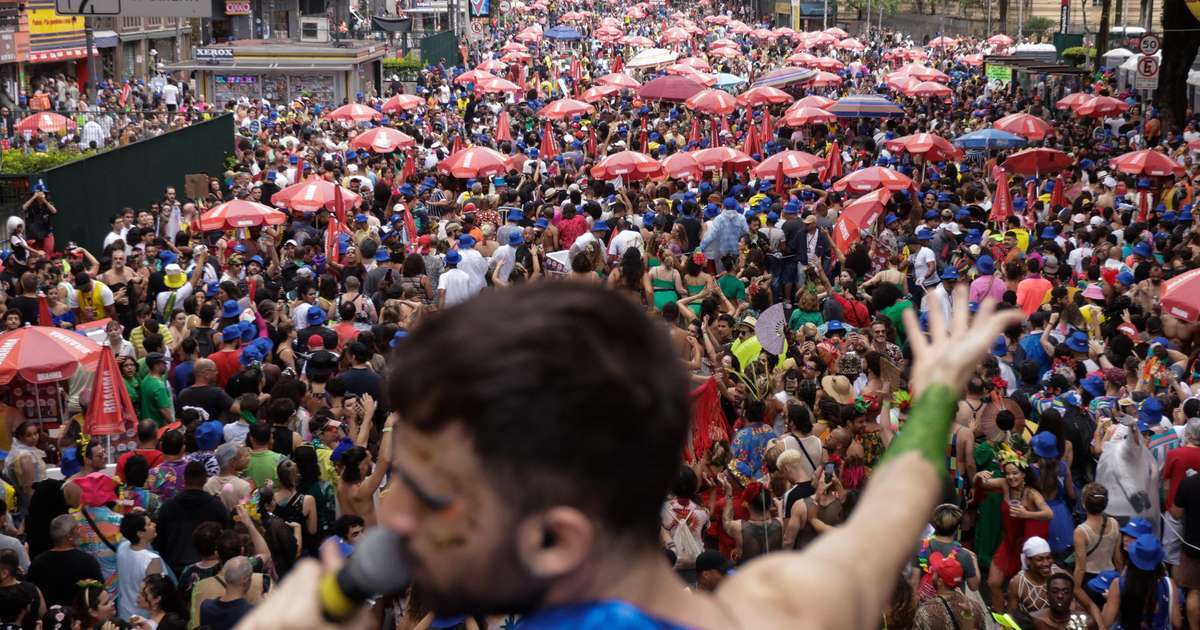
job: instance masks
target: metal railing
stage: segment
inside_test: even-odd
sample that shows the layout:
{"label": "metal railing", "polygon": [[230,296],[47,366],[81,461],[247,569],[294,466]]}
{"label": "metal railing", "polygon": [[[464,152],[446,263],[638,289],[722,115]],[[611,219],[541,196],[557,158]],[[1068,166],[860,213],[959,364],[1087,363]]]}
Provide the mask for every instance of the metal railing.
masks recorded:
{"label": "metal railing", "polygon": [[10,119],[3,120],[2,134],[8,143],[8,149],[46,150],[56,148],[64,148],[72,144],[81,149],[102,149],[125,144],[208,120],[222,112],[215,110],[201,112],[194,110],[167,111],[159,109],[123,109],[115,111],[105,106],[84,112],[45,110],[41,111],[19,110],[13,112]]}

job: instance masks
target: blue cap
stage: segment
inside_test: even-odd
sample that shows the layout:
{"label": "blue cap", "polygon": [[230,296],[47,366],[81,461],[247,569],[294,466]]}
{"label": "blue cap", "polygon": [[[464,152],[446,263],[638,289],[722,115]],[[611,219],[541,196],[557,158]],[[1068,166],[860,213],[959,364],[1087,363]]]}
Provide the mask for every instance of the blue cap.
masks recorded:
{"label": "blue cap", "polygon": [[159,253],[158,258],[164,266],[170,264],[177,263],[179,257],[172,251],[168,250],[164,250]]}
{"label": "blue cap", "polygon": [[244,243],[237,243],[234,247],[235,253],[246,253],[247,249]]}
{"label": "blue cap", "polygon": [[1132,247],[1132,253],[1137,256],[1144,258],[1149,258],[1152,254],[1152,250],[1150,244],[1145,241],[1139,241]]}
{"label": "blue cap", "polygon": [[202,451],[211,451],[221,444],[224,438],[222,422],[215,420],[210,420],[200,424],[196,429],[194,434],[197,448]]}
{"label": "blue cap", "polygon": [[1108,591],[1113,581],[1119,579],[1120,574],[1117,570],[1103,570],[1086,583],[1086,589],[1095,594],[1104,595]]}
{"label": "blue cap", "polygon": [[1090,395],[1094,397],[1104,396],[1105,392],[1105,385],[1102,377],[1095,375],[1090,375],[1081,380],[1080,383],[1083,389]]}
{"label": "blue cap", "polygon": [[385,262],[389,260],[390,256],[388,249],[384,247],[377,248],[374,258],[376,262]]}
{"label": "blue cap", "polygon": [[657,215],[653,211],[647,210],[642,216],[642,222],[643,226],[648,226],[652,225]]}
{"label": "blue cap", "polygon": [[1047,240],[1054,240],[1057,236],[1056,230],[1051,226],[1046,226],[1041,233],[1041,238]]}
{"label": "blue cap", "polygon": [[1043,184],[1042,191],[1044,193],[1051,193],[1054,189],[1055,184],[1053,180],[1048,180]]}
{"label": "blue cap", "polygon": [[306,323],[310,326],[317,326],[322,325],[325,321],[325,313],[319,306],[313,305],[307,309],[305,316]]}
{"label": "blue cap", "polygon": [[525,216],[522,210],[514,208],[515,209],[510,210],[507,216],[507,220],[512,221],[519,221],[524,220]]}
{"label": "blue cap", "polygon": [[224,319],[231,318],[235,318],[239,316],[241,312],[241,309],[237,301],[233,300],[226,300],[223,304],[221,317]]}
{"label": "blue cap", "polygon": [[1074,331],[1068,336],[1064,342],[1067,347],[1072,351],[1077,352],[1084,353],[1088,351],[1088,345],[1089,339],[1087,333],[1082,331]]}
{"label": "blue cap", "polygon": [[1016,197],[1012,199],[1013,209],[1016,210],[1024,210],[1027,205],[1026,201],[1024,197]]}
{"label": "blue cap", "polygon": [[334,448],[330,456],[331,461],[336,462],[340,461],[343,454],[355,446],[354,442],[348,437],[343,437]]}
{"label": "blue cap", "polygon": [[1136,538],[1128,547],[1128,555],[1132,564],[1143,571],[1154,571],[1158,569],[1164,560],[1165,555],[1162,545],[1158,539],[1150,533]]}
{"label": "blue cap", "polygon": [[839,320],[828,320],[826,327],[826,333],[835,332],[845,332],[845,327],[843,323]]}
{"label": "blue cap", "polygon": [[366,214],[365,214],[360,213],[355,216],[355,222],[362,223],[367,222],[368,219]]}
{"label": "blue cap", "polygon": [[1121,271],[1117,276],[1118,282],[1125,286],[1132,286],[1135,282],[1135,277],[1131,272],[1127,271]]}
{"label": "blue cap", "polygon": [[699,184],[698,189],[701,194],[706,194],[712,191],[712,187],[711,183],[707,181],[704,181]]}
{"label": "blue cap", "polygon": [[1161,222],[1168,224],[1172,224],[1177,221],[1177,217],[1175,213],[1168,211],[1163,214],[1160,218]]}
{"label": "blue cap", "polygon": [[1002,357],[1008,354],[1008,349],[1007,340],[1003,335],[999,335],[995,341],[991,350],[991,354],[998,357]]}
{"label": "blue cap", "polygon": [[937,211],[933,210],[929,210],[924,213],[924,220],[933,220],[938,219],[940,215]]}
{"label": "blue cap", "polygon": [[780,219],[779,214],[773,211],[769,211],[767,214],[767,218],[768,222],[772,224],[776,223]]}
{"label": "blue cap", "polygon": [[602,232],[609,230],[609,226],[606,221],[602,220],[598,220],[591,226],[591,231]]}
{"label": "blue cap", "polygon": [[1136,538],[1146,535],[1151,535],[1153,532],[1153,526],[1151,522],[1144,518],[1136,517],[1129,520],[1127,524],[1120,528],[1120,532],[1125,535]]}
{"label": "blue cap", "polygon": [[971,213],[968,209],[964,207],[959,209],[955,214],[955,221],[961,221],[967,219],[971,217]]}
{"label": "blue cap", "polygon": [[992,257],[988,255],[983,255],[978,258],[976,262],[976,269],[983,275],[990,275],[994,273],[995,269],[994,261]]}
{"label": "blue cap", "polygon": [[740,206],[736,199],[732,197],[726,197],[723,202],[724,209],[735,210],[739,210]]}
{"label": "blue cap", "polygon": [[932,231],[926,228],[921,228],[917,230],[916,237],[919,241],[923,241],[932,239],[933,235]]}
{"label": "blue cap", "polygon": [[413,186],[409,183],[403,183],[399,188],[399,192],[402,196],[411,197],[416,195],[416,191]]}
{"label": "blue cap", "polygon": [[468,249],[473,247],[476,243],[475,239],[468,234],[463,234],[459,237],[458,244],[460,249]]}
{"label": "blue cap", "polygon": [[549,222],[547,218],[543,217],[539,217],[534,223],[534,227],[538,229],[545,229],[549,227]]}
{"label": "blue cap", "polygon": [[951,266],[947,266],[941,274],[941,279],[945,281],[946,280],[954,281],[959,279],[959,275],[955,267]]}
{"label": "blue cap", "polygon": [[523,234],[521,230],[517,230],[510,233],[508,241],[509,245],[514,247],[522,245],[524,242]]}
{"label": "blue cap", "polygon": [[1148,432],[1161,423],[1163,417],[1162,413],[1163,409],[1162,405],[1156,397],[1151,396],[1142,401],[1139,406],[1137,415],[1138,423],[1138,428],[1140,432]]}
{"label": "blue cap", "polygon": [[64,477],[69,477],[74,475],[80,471],[82,466],[76,458],[77,447],[68,447],[62,451],[61,455],[60,470]]}
{"label": "blue cap", "polygon": [[795,215],[799,213],[799,204],[790,202],[783,208],[783,215]]}
{"label": "blue cap", "polygon": [[1060,456],[1056,438],[1054,434],[1048,431],[1044,431],[1034,435],[1030,442],[1033,452],[1037,457],[1047,459],[1053,459]]}
{"label": "blue cap", "polygon": [[704,217],[707,219],[712,219],[719,215],[720,211],[716,204],[710,203],[705,206],[704,213]]}
{"label": "blue cap", "polygon": [[460,253],[456,250],[449,250],[446,254],[445,259],[445,263],[455,265],[461,262],[462,258]]}
{"label": "blue cap", "polygon": [[887,214],[884,219],[885,225],[889,226],[893,224],[899,220],[897,216],[893,214]]}
{"label": "blue cap", "polygon": [[217,281],[210,281],[205,286],[205,295],[210,298],[216,296],[218,292],[221,284]]}
{"label": "blue cap", "polygon": [[257,263],[261,266],[265,267],[266,266],[263,258],[259,255],[255,255],[250,257],[249,262],[253,262]]}

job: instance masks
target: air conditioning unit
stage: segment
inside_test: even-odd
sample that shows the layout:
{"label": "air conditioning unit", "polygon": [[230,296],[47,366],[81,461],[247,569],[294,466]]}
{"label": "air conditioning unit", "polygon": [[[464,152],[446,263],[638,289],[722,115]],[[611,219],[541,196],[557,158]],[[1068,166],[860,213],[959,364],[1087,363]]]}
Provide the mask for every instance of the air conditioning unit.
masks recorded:
{"label": "air conditioning unit", "polygon": [[304,42],[327,43],[330,41],[330,30],[328,18],[320,17],[300,17],[300,41]]}

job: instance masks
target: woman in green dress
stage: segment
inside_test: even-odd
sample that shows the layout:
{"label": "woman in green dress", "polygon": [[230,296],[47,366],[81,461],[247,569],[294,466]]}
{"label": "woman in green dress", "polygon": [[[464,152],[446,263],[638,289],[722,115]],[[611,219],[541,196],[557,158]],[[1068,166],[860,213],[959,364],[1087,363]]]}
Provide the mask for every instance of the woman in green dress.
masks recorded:
{"label": "woman in green dress", "polygon": [[685,290],[674,257],[664,248],[659,251],[658,256],[662,264],[652,268],[643,276],[646,292],[653,296],[653,303],[656,311],[661,311],[664,305],[679,300],[681,295],[688,294]]}
{"label": "woman in green dress", "polygon": [[[712,276],[702,269],[707,262],[707,258],[702,252],[696,252],[687,258],[685,265],[685,272],[682,279],[687,296],[695,296],[707,289],[709,294],[713,294],[716,289],[715,281]],[[701,305],[699,301],[694,301],[687,305],[694,315],[700,316]]]}

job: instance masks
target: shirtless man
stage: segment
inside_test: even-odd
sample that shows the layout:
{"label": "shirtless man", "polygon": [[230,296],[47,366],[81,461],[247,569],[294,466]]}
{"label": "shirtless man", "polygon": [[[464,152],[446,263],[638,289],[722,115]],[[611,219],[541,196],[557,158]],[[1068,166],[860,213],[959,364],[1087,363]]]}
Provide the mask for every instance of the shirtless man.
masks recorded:
{"label": "shirtless man", "polygon": [[[1086,612],[1080,610],[1072,595],[1074,588],[1074,579],[1071,574],[1062,573],[1051,576],[1047,583],[1047,597],[1049,605],[1033,614],[1032,618],[1035,630],[1055,630],[1067,627],[1072,620],[1084,621],[1087,627],[1093,629],[1098,628],[1096,621]],[[1076,623],[1073,627],[1083,627]]]}
{"label": "shirtless man", "polygon": [[399,418],[394,412],[389,417],[382,431],[383,437],[379,450],[379,460],[372,470],[372,457],[362,445],[354,447],[344,453],[341,461],[343,469],[335,491],[340,515],[356,515],[362,518],[368,528],[374,526],[376,521],[374,497],[391,465],[392,441],[390,434]]}
{"label": "shirtless man", "polygon": [[113,291],[114,300],[118,313],[123,315],[128,312],[128,318],[132,320],[132,310],[128,305],[139,302],[143,277],[130,267],[126,265],[126,253],[123,248],[112,251],[111,258],[111,267],[100,276],[100,280]]}

